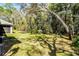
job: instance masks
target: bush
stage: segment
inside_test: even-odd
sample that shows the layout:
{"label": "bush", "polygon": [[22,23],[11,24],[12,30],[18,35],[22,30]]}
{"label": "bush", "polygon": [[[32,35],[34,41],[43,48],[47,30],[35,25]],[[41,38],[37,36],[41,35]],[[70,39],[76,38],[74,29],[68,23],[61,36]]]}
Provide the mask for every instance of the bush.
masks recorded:
{"label": "bush", "polygon": [[73,41],[73,45],[76,47],[79,47],[79,36],[76,36]]}

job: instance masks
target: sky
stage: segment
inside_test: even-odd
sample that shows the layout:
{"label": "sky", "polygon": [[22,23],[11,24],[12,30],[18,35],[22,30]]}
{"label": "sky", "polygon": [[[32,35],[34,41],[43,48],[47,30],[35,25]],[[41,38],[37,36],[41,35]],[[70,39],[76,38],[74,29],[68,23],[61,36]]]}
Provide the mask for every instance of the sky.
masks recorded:
{"label": "sky", "polygon": [[[20,5],[15,3],[12,3],[14,7],[18,10],[20,10]],[[0,3],[0,6],[4,6],[5,3]]]}

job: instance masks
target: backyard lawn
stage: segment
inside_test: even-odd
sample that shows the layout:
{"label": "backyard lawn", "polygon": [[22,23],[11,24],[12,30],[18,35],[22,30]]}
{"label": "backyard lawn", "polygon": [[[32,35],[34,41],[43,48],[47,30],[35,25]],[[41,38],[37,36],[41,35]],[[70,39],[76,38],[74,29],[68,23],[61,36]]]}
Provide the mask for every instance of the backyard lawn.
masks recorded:
{"label": "backyard lawn", "polygon": [[59,35],[52,34],[54,35],[39,34],[35,34],[25,33],[15,32],[17,33],[10,34],[6,34],[7,36],[5,42],[5,48],[4,48],[6,51],[5,55],[8,56],[49,56],[50,55],[51,56],[56,55],[60,56],[64,56],[69,55],[67,56],[72,55],[77,55],[73,52],[75,51],[72,49],[74,47],[71,47],[71,43],[73,43],[69,40],[68,40],[67,36],[66,38],[64,35],[62,39]]}

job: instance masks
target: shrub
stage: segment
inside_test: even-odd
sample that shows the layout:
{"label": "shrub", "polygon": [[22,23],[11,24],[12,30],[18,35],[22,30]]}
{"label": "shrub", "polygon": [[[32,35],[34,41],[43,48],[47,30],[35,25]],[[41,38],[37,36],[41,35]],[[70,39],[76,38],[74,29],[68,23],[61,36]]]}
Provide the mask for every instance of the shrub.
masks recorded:
{"label": "shrub", "polygon": [[79,36],[76,36],[73,41],[73,45],[76,47],[79,47]]}

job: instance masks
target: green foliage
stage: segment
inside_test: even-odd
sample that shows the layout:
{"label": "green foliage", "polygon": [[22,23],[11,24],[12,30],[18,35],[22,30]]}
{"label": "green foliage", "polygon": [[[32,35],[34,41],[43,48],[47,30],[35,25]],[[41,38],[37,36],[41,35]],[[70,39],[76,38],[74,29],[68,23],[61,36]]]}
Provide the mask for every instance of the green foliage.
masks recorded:
{"label": "green foliage", "polygon": [[29,4],[29,6],[26,5],[28,4],[20,4],[22,5],[17,4],[19,5],[21,9],[19,10],[18,11],[12,3],[6,3],[2,6],[0,6],[0,12],[1,10],[0,14],[1,18],[2,16],[6,18],[5,20],[9,21],[9,22],[13,23],[14,27],[13,25],[13,29],[14,29],[30,33],[37,33],[50,34],[54,33],[63,34],[67,34],[65,30],[63,25],[62,25],[60,21],[56,20],[58,19],[52,14],[48,12],[51,11],[52,13],[52,11],[56,12],[57,15],[60,16],[60,17],[69,28],[70,28],[69,25],[70,24],[72,25],[75,33],[77,34],[79,31],[79,27],[78,29],[79,25],[79,21],[78,18],[79,20],[78,14],[79,16],[79,9],[78,11],[79,7],[79,4],[73,4],[65,3],[67,4],[59,3],[61,4],[54,3],[56,4],[52,3],[46,5],[48,6],[45,6],[49,9],[47,11],[43,10],[46,8],[43,8],[39,5],[41,4],[34,3],[36,4]]}
{"label": "green foliage", "polygon": [[11,15],[12,13],[12,11],[8,9],[5,9],[4,13],[8,14],[6,15]]}
{"label": "green foliage", "polygon": [[0,7],[0,11],[2,11],[3,13],[4,9],[1,5]]}
{"label": "green foliage", "polygon": [[79,48],[79,36],[76,36],[73,40],[73,44],[74,46]]}
{"label": "green foliage", "polygon": [[1,10],[4,14],[11,15],[12,13],[12,9],[16,9],[10,4],[3,4],[6,6],[0,6],[0,12]]}

